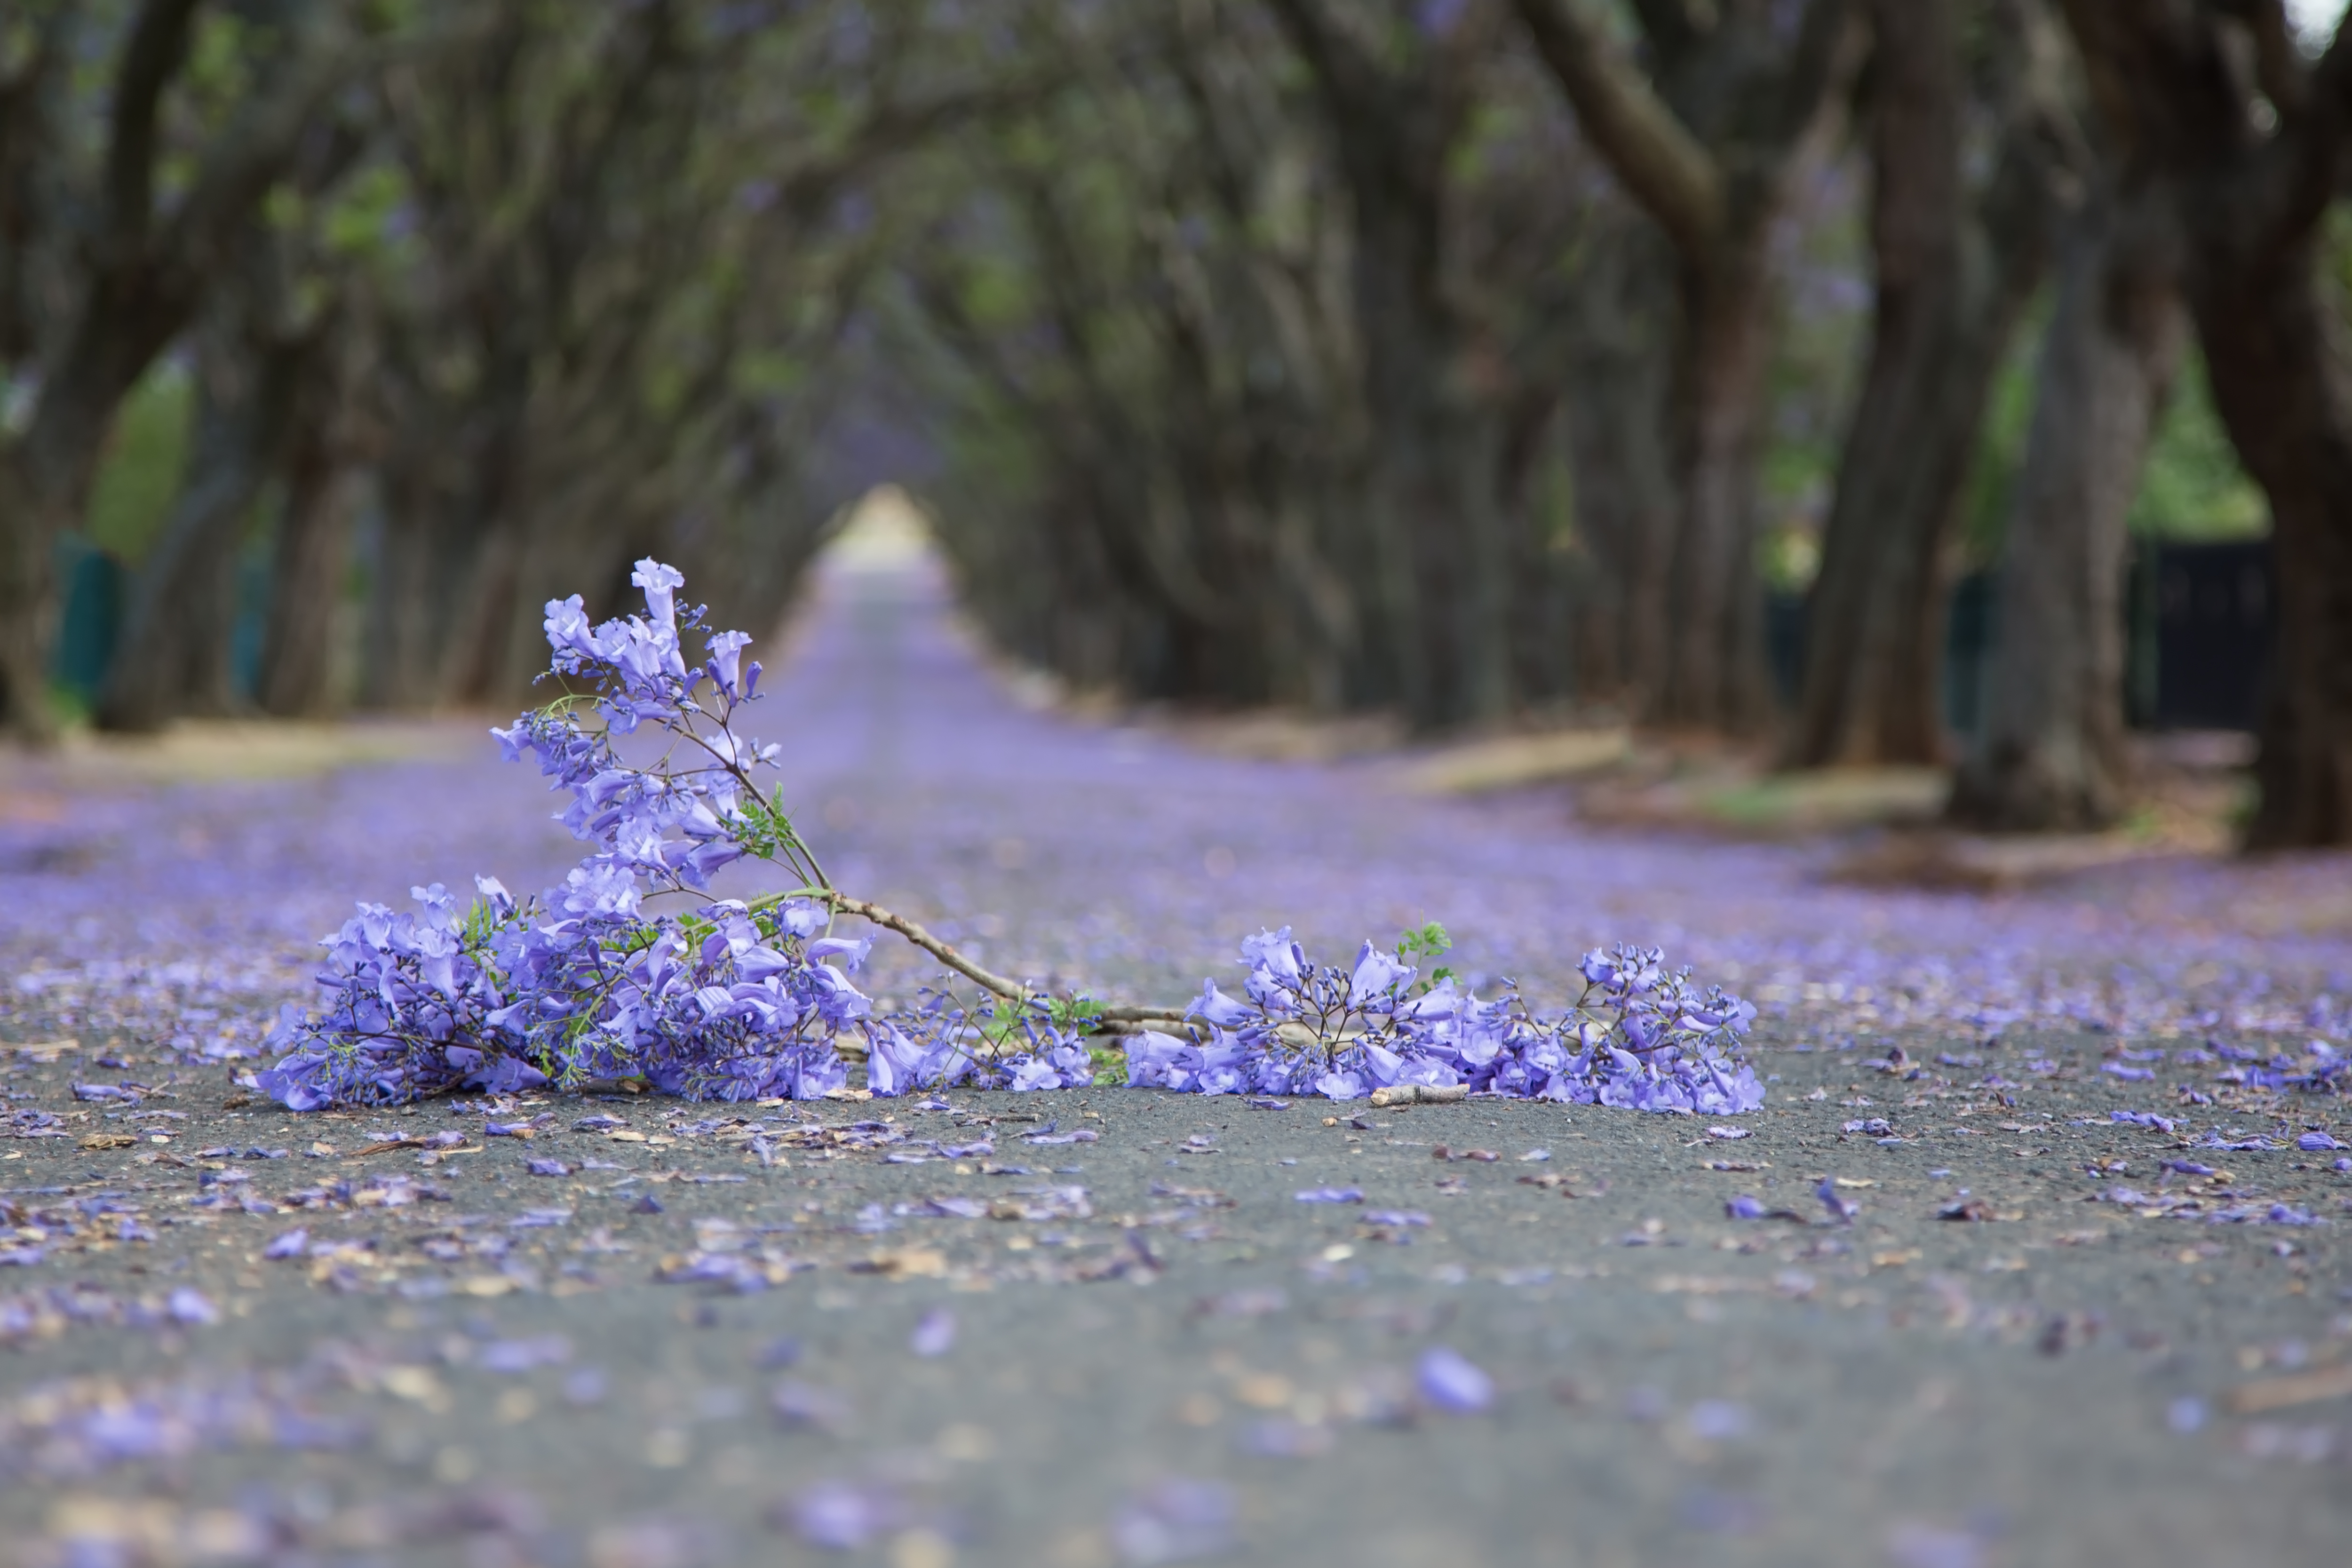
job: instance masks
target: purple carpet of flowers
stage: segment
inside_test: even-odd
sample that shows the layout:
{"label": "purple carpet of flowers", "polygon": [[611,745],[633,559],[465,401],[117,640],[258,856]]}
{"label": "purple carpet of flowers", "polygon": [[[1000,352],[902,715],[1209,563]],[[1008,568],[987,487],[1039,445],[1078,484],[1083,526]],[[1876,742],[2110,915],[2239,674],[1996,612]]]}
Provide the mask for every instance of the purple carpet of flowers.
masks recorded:
{"label": "purple carpet of flowers", "polygon": [[[776,751],[660,765],[649,710],[606,713],[611,738],[559,712],[508,731],[567,791],[569,824],[550,823],[541,779],[450,730],[417,756],[288,778],[150,784],[79,763],[17,759],[0,778],[0,949],[12,980],[0,1016],[37,1015],[55,1032],[160,1038],[185,1062],[266,1068],[290,1100],[395,1098],[467,1081],[491,1088],[634,1070],[685,1093],[814,1094],[850,1079],[837,1046],[864,1047],[867,1083],[887,1094],[952,1076],[1042,1088],[1093,1080],[1107,1066],[1069,1014],[925,990],[938,965],[903,943],[829,945],[806,874],[746,855],[720,813],[753,800],[735,773],[772,763],[836,886],[861,890],[1043,993],[1150,1001],[1201,996],[1197,1037],[1128,1036],[1136,1081],[1265,1093],[1422,1081],[1708,1111],[1754,1093],[1731,1051],[1741,1018],[1619,942],[1667,950],[1752,1000],[1774,1045],[1841,1046],[1918,1026],[1960,1038],[2053,1028],[2206,1038],[2256,1052],[2245,1072],[2340,1087],[2341,1066],[2307,1047],[2352,1031],[2352,867],[2343,858],[2145,861],[1994,897],[1842,886],[1822,879],[1835,847],[1740,844],[1579,828],[1557,795],[1536,790],[1473,804],[1404,796],[1382,761],[1286,764],[1207,754],[1141,724],[1082,724],[1022,706],[963,639],[936,569],[826,570],[783,675],[761,694]],[[1414,930],[1434,916],[1456,937],[1456,976],[1386,981],[1387,948],[1336,970],[1308,964],[1302,950],[1355,951],[1367,931]],[[664,647],[651,616],[642,636],[562,622],[572,657],[685,681],[685,646]],[[315,933],[336,924],[326,1009],[257,1062],[278,1009],[320,971]],[[736,703],[716,675],[731,651],[706,641],[695,689],[720,714]],[[1331,997],[1344,974],[1346,1007],[1307,1018],[1285,964]],[[542,898],[446,893],[486,869]],[[1621,995],[1582,970],[1596,948],[1605,967],[1654,988]],[[1235,936],[1273,928],[1239,972],[1229,967]],[[677,914],[647,915],[645,900],[667,888]],[[392,898],[421,886],[422,903],[394,913]]]}

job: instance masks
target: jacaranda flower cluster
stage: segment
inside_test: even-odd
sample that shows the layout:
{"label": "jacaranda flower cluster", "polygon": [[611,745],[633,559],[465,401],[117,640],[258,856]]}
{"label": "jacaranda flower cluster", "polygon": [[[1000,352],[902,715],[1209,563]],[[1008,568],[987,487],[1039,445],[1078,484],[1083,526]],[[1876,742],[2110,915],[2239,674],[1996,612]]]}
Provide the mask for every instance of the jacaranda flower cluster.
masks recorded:
{"label": "jacaranda flower cluster", "polygon": [[1148,1030],[1128,1045],[1128,1082],[1203,1093],[1314,1094],[1347,1100],[1396,1086],[1463,1087],[1473,1092],[1715,1116],[1755,1110],[1764,1102],[1762,1086],[1738,1056],[1737,1042],[1755,1016],[1753,1006],[1714,987],[1700,994],[1685,971],[1667,971],[1659,952],[1622,946],[1584,959],[1585,991],[1570,1011],[1549,1018],[1534,1013],[1509,984],[1496,1000],[1480,1001],[1448,973],[1418,984],[1418,970],[1367,942],[1350,968],[1314,965],[1286,927],[1244,942],[1244,996],[1228,996],[1211,981],[1188,1016],[1206,1026],[1201,1039]]}
{"label": "jacaranda flower cluster", "polygon": [[[591,849],[560,886],[524,900],[486,877],[468,908],[438,884],[414,889],[415,915],[369,903],[324,942],[323,1009],[284,1008],[270,1041],[282,1056],[255,1082],[290,1109],[397,1101],[455,1089],[503,1092],[629,1079],[692,1098],[814,1100],[850,1086],[842,1044],[862,1044],[867,1090],[887,1096],[953,1085],[1026,1090],[1081,1087],[1117,1071],[1118,1058],[1087,1045],[1103,1010],[1082,998],[1055,1000],[981,970],[917,926],[836,890],[785,813],[781,788],[760,789],[781,750],[739,732],[739,713],[758,697],[760,665],[742,666],[743,633],[705,634],[705,658],[689,667],[681,640],[704,616],[677,607],[678,572],[649,559],[635,566],[646,613],[592,626],[577,595],[546,605],[551,679],[565,694],[496,733],[511,761],[530,755],[570,803],[559,818]],[[1444,950],[1433,926],[1390,953],[1367,943],[1351,968],[1313,966],[1286,929],[1244,942],[1243,998],[1207,985],[1181,1025],[1125,1037],[1128,1083],[1202,1092],[1316,1093],[1345,1100],[1394,1085],[1465,1086],[1471,1091],[1714,1115],[1754,1109],[1763,1095],[1736,1048],[1754,1009],[1716,989],[1702,994],[1655,952],[1622,948],[1585,959],[1586,992],[1566,1015],[1541,1018],[1512,991],[1482,1002],[1441,969],[1425,983],[1407,957]],[[831,934],[845,911],[901,932],[990,993],[973,1005],[931,991],[914,1008],[883,1016],[852,982],[874,940]],[[747,857],[783,868],[800,885],[754,900],[712,898],[711,875]]]}

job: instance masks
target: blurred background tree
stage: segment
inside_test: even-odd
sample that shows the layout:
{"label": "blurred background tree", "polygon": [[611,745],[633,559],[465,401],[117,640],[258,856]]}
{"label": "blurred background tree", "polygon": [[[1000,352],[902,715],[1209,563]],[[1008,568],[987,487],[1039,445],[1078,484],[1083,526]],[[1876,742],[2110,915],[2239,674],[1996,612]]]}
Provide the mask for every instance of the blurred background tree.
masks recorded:
{"label": "blurred background tree", "polygon": [[195,714],[505,706],[525,699],[544,598],[576,589],[607,614],[639,553],[675,560],[726,623],[773,627],[851,500],[887,479],[923,496],[968,610],[1013,658],[1118,700],[1391,714],[1426,735],[1531,722],[1630,722],[1763,745],[1786,766],[1955,764],[1958,818],[2000,828],[2100,828],[2129,807],[2128,716],[2155,719],[2146,582],[2190,541],[2234,541],[2272,569],[2257,842],[2352,838],[2352,412],[2331,354],[2352,290],[2352,228],[2336,205],[2352,64],[2326,0],[2189,0],[2141,13],[2050,0],[4,0],[0,7],[0,696],[10,728],[37,739],[76,715],[135,731]]}

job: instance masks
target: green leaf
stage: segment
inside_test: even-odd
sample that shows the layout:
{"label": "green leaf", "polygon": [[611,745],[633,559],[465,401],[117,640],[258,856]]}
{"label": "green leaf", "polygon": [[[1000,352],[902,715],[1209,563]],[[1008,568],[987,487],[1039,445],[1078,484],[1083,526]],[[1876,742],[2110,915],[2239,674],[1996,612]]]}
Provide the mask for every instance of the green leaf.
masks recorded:
{"label": "green leaf", "polygon": [[1440,922],[1431,921],[1417,928],[1409,929],[1401,934],[1394,948],[1400,962],[1423,957],[1439,957],[1450,951],[1452,944],[1449,934]]}

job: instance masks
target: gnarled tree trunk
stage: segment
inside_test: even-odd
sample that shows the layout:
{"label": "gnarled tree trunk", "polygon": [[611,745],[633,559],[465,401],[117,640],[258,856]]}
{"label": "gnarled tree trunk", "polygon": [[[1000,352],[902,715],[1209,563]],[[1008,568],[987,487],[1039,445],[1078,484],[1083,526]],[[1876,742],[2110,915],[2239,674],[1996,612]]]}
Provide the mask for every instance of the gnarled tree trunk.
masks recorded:
{"label": "gnarled tree trunk", "polygon": [[2177,0],[2173,5],[2125,6],[2064,0],[2101,110],[2163,208],[2180,246],[2182,287],[2199,332],[2218,412],[2249,472],[2266,493],[2273,514],[2279,616],[2257,768],[2263,800],[2246,838],[2252,847],[2352,844],[2352,372],[2347,372],[2344,328],[2322,298],[2316,275],[2318,227],[2341,186],[2352,127],[2352,26],[2342,25],[2315,65],[2297,47],[2281,0]]}
{"label": "gnarled tree trunk", "polygon": [[2037,401],[2012,503],[1996,589],[1996,639],[1986,690],[1985,721],[1957,782],[1949,815],[1958,824],[1993,830],[2078,831],[2109,826],[2124,812],[2129,781],[2124,711],[2126,519],[2186,331],[2170,273],[2123,199],[2101,192],[2068,220],[2061,231],[2057,292],[2039,368]]}
{"label": "gnarled tree trunk", "polygon": [[277,468],[291,426],[296,392],[310,343],[270,338],[272,323],[232,306],[200,334],[196,373],[196,404],[187,470],[165,527],[138,571],[98,712],[100,727],[123,731],[152,731],[180,714],[222,714],[236,706],[230,645],[236,612],[236,569],[244,530],[265,484]]}
{"label": "gnarled tree trunk", "polygon": [[[1790,767],[1940,763],[1944,758],[1941,694],[1948,541],[1997,367],[2046,258],[2048,158],[2028,89],[2012,89],[1999,165],[1980,197],[1969,192],[1961,163],[1968,93],[1958,0],[1876,0],[1871,116],[1874,310],[1869,362],[1838,468],[1836,489],[1824,535],[1822,571],[1809,598],[1804,688],[1783,759]],[[2000,50],[2004,65],[2017,66],[2016,52]]]}
{"label": "gnarled tree trunk", "polygon": [[1755,488],[1776,295],[1769,242],[1790,185],[1848,78],[1854,57],[1852,0],[1807,0],[1799,14],[1755,4],[1637,5],[1648,54],[1646,72],[1618,49],[1582,0],[1516,0],[1516,10],[1584,130],[1634,201],[1655,219],[1676,250],[1682,296],[1666,440],[1677,470],[1678,505],[1668,563],[1668,603],[1662,607],[1663,666],[1645,716],[1666,723],[1754,732],[1770,714],[1770,690],[1763,646],[1761,584],[1755,568]]}
{"label": "gnarled tree trunk", "polygon": [[2249,848],[2352,844],[2352,378],[2345,323],[2321,294],[2313,237],[2239,266],[2201,268],[2190,294],[2217,408],[2248,470],[2263,487],[2273,512],[2277,620],[2256,770],[2262,800],[2246,835]]}

